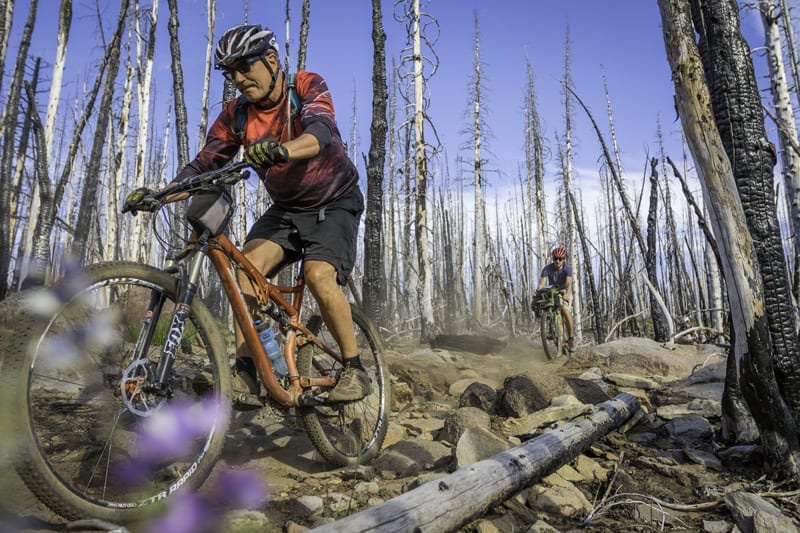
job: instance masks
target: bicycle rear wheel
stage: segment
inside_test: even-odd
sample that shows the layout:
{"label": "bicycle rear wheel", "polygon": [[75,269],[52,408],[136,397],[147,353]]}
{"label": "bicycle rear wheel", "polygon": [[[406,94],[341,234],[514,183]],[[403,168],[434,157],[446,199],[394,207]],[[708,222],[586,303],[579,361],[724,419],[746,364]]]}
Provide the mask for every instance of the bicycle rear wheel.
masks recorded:
{"label": "bicycle rear wheel", "polygon": [[[300,412],[304,425],[315,448],[326,461],[336,467],[367,463],[375,457],[380,450],[386,435],[391,398],[389,371],[384,359],[382,344],[372,324],[358,308],[351,306],[352,315],[360,359],[370,378],[372,390],[363,400],[303,408]],[[343,369],[341,364],[309,342],[298,350],[298,369],[301,375],[314,377],[339,375]],[[337,347],[336,342],[323,323],[319,315],[313,315],[308,322],[316,325],[308,327],[328,346]],[[317,395],[325,395],[327,390],[318,389],[307,392]]]}
{"label": "bicycle rear wheel", "polygon": [[565,348],[565,333],[562,314],[558,311],[547,311],[542,314],[540,325],[540,331],[543,348],[549,361],[561,356]]}
{"label": "bicycle rear wheel", "polygon": [[[4,360],[0,386],[11,388],[19,403],[15,408],[14,428],[19,440],[14,463],[22,480],[46,506],[67,519],[98,518],[118,523],[137,519],[148,506],[200,485],[208,475],[221,450],[229,418],[230,379],[227,354],[215,321],[197,297],[187,319],[182,339],[171,338],[168,327],[174,311],[178,282],[173,275],[136,263],[107,263],[91,266],[82,280],[66,280],[52,290],[30,295],[19,319],[28,331],[14,340]],[[165,342],[178,343],[167,395],[154,395],[135,387],[139,377],[153,370]],[[146,314],[151,302],[164,312],[152,317],[149,339],[139,333],[147,326]],[[134,345],[142,345],[145,357],[133,366]],[[52,304],[47,313],[40,310],[42,301]]]}

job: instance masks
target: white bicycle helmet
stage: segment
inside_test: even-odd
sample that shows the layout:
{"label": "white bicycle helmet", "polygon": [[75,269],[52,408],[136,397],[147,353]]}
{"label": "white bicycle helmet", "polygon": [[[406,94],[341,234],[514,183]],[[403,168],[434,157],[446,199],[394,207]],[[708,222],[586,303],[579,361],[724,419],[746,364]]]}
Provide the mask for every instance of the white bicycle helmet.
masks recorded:
{"label": "white bicycle helmet", "polygon": [[245,24],[231,28],[225,32],[218,42],[215,51],[215,69],[228,68],[242,58],[256,56],[262,56],[273,51],[277,56],[279,49],[277,41],[274,33],[269,28],[263,28],[259,25],[249,25]]}

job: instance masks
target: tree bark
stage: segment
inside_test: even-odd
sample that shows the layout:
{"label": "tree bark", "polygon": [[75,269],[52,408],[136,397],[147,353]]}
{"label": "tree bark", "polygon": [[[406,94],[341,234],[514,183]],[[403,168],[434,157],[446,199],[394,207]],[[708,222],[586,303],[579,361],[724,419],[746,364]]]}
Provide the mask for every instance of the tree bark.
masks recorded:
{"label": "tree bark", "polygon": [[420,339],[424,342],[434,335],[433,295],[432,286],[433,277],[430,244],[430,230],[428,224],[427,201],[428,173],[425,136],[424,132],[425,116],[423,90],[425,81],[423,75],[422,38],[420,20],[422,16],[418,0],[413,0],[412,22],[414,84],[414,116],[413,120],[414,136],[415,203],[414,216],[415,238],[418,270],[417,299],[420,321]]}
{"label": "tree bark", "polygon": [[[5,72],[5,61],[8,45],[13,20],[14,0],[0,0],[0,72]],[[0,90],[2,90],[2,77],[0,77]]]}
{"label": "tree bark", "polygon": [[81,194],[80,207],[76,221],[75,234],[70,253],[77,262],[85,262],[88,258],[87,244],[92,225],[97,219],[98,197],[97,192],[101,176],[101,163],[112,110],[112,103],[114,95],[114,85],[119,67],[120,55],[120,44],[128,9],[129,0],[121,0],[119,13],[116,28],[106,54],[107,62],[105,83],[99,109],[99,114],[95,130],[84,182]]}
{"label": "tree bark", "polygon": [[362,292],[365,311],[380,326],[384,323],[387,298],[387,285],[385,281],[384,263],[383,214],[384,171],[386,155],[387,118],[387,92],[385,48],[386,35],[382,23],[381,0],[372,0],[372,38],[374,47],[372,80],[373,90],[371,131],[369,154],[367,165],[367,185],[364,242],[364,274]]}
{"label": "tree bark", "polygon": [[651,162],[650,184],[651,189],[647,222],[647,246],[644,257],[646,273],[651,286],[649,301],[654,331],[654,340],[658,342],[671,342],[672,339],[669,334],[668,320],[661,308],[656,290],[658,290],[656,257],[657,253],[658,207],[658,181],[657,160],[652,157]]}
{"label": "tree bark", "polygon": [[[17,192],[13,191],[12,176],[15,149],[16,129],[18,124],[17,115],[19,107],[28,52],[35,22],[38,0],[30,0],[28,16],[21,38],[14,73],[6,100],[2,128],[3,143],[0,164],[0,301],[5,297],[9,287],[8,281],[11,259],[11,249],[13,245],[13,235],[11,231],[11,207],[15,200]],[[0,6],[10,16],[11,9],[6,10],[7,6]],[[5,22],[10,27],[11,22],[8,18]],[[7,41],[7,33],[3,38]]]}
{"label": "tree bark", "polygon": [[[775,121],[778,127],[778,135],[780,150],[781,166],[787,203],[789,207],[789,217],[793,235],[794,251],[793,257],[796,264],[800,262],[800,150],[798,150],[798,132],[794,118],[794,112],[783,61],[780,33],[778,22],[779,15],[777,8],[772,0],[759,0],[759,8],[764,28],[766,56],[770,74],[770,85]],[[794,286],[794,301],[800,300],[799,288]],[[783,17],[788,17],[790,13],[783,13]]]}
{"label": "tree bark", "polygon": [[[783,471],[794,477],[800,474],[797,429],[788,407],[779,394],[771,364],[768,326],[762,303],[762,285],[753,241],[747,229],[743,207],[735,191],[734,176],[711,111],[711,100],[696,45],[687,0],[658,0],[666,49],[676,92],[676,104],[689,147],[694,158],[712,225],[719,247],[728,293],[732,324],[732,344],[728,377],[722,421],[730,434],[746,439],[752,436],[749,417],[731,394],[737,390],[735,381],[741,382],[748,406],[758,408],[761,415],[757,421],[765,452],[773,466],[782,465]],[[737,408],[738,412],[731,412],[729,408]]]}
{"label": "tree bark", "polygon": [[[764,289],[763,302],[769,328],[769,338],[778,386],[781,394],[788,404],[796,424],[800,425],[800,349],[795,328],[795,314],[775,203],[773,173],[776,162],[775,148],[769,141],[766,134],[761,100],[749,48],[741,33],[736,0],[691,0],[692,15],[699,38],[698,46],[710,94],[714,118],[733,172],[749,231],[752,236]],[[750,402],[751,408],[757,408],[762,401]]]}

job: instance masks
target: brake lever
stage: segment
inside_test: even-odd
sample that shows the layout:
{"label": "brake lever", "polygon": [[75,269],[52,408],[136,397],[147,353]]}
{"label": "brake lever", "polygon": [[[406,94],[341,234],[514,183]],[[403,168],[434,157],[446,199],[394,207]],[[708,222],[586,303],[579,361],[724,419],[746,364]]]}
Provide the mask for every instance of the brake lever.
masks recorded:
{"label": "brake lever", "polygon": [[243,180],[249,179],[250,175],[249,169],[243,169],[237,173],[225,178],[220,179],[219,182],[225,185],[231,185]]}

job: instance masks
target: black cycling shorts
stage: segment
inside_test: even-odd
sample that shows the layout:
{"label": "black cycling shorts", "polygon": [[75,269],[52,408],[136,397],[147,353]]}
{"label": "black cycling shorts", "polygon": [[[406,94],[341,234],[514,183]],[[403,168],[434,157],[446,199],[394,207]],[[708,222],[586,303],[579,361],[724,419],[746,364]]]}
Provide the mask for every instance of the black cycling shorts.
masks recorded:
{"label": "black cycling shorts", "polygon": [[282,247],[286,255],[285,262],[268,275],[273,275],[283,266],[294,262],[303,257],[309,260],[319,260],[327,262],[334,266],[337,272],[337,282],[341,285],[346,285],[356,259],[358,230],[361,216],[364,209],[364,199],[358,187],[354,187],[351,192],[324,207],[305,210],[289,210],[273,205],[258,219],[248,232],[246,240],[263,239],[273,241]]}

